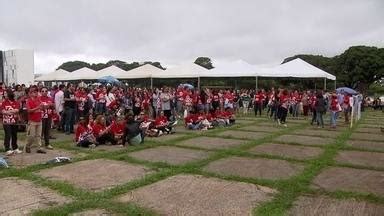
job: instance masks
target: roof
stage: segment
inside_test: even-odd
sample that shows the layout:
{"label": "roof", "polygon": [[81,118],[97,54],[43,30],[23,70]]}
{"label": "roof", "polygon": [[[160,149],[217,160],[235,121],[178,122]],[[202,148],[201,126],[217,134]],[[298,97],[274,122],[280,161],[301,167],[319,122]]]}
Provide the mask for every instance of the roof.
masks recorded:
{"label": "roof", "polygon": [[97,72],[89,68],[85,67],[84,67],[70,73],[70,75],[63,80],[92,80],[97,79],[96,76],[97,76],[96,74]]}
{"label": "roof", "polygon": [[194,63],[189,63],[185,64],[167,69],[161,73],[156,74],[152,74],[153,79],[154,78],[194,78],[199,77],[202,75],[200,74],[205,74],[208,70]]}
{"label": "roof", "polygon": [[70,77],[70,75],[71,73],[67,71],[62,69],[59,69],[50,73],[44,74],[41,76],[36,78],[35,80],[38,81],[58,81],[63,80],[68,77]]}
{"label": "roof", "polygon": [[297,58],[293,60],[283,64],[271,68],[265,69],[264,68],[260,76],[267,77],[285,77],[306,78],[325,78],[333,80],[337,79],[336,78],[335,76],[324,71],[310,64],[299,58]]}
{"label": "roof", "polygon": [[150,64],[146,64],[128,71],[125,71],[125,73],[118,77],[116,78],[123,79],[128,79],[145,78],[149,78],[155,75],[164,73],[165,71]]}

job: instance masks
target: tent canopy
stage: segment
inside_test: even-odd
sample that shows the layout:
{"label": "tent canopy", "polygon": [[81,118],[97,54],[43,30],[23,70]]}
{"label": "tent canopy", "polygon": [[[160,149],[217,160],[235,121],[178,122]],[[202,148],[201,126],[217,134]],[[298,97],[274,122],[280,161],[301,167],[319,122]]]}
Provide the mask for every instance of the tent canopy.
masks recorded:
{"label": "tent canopy", "polygon": [[150,78],[159,74],[165,73],[165,71],[150,64],[146,64],[128,71],[124,71],[126,72],[120,76],[119,76],[116,78],[123,79],[133,79],[146,78]]}
{"label": "tent canopy", "polygon": [[270,68],[265,68],[260,71],[259,76],[264,77],[284,77],[305,78],[326,78],[331,80],[335,80],[336,78],[335,76],[324,71],[306,62],[299,58],[297,58],[293,60],[283,64]]}
{"label": "tent canopy", "polygon": [[70,81],[68,80],[92,80],[97,79],[97,75],[96,74],[97,72],[89,68],[85,67],[84,67],[70,73],[69,76],[65,77],[66,78],[62,80]]}
{"label": "tent canopy", "polygon": [[107,76],[112,76],[116,78],[120,78],[124,74],[128,72],[114,65],[112,65],[108,67],[100,70],[96,72],[96,75],[95,79],[96,79]]}
{"label": "tent canopy", "polygon": [[255,66],[250,64],[242,60],[236,60],[238,61],[228,62],[219,62],[214,64],[215,68],[214,68],[210,70],[204,70],[206,71],[199,76],[201,77],[256,77],[259,70],[260,69]]}
{"label": "tent canopy", "polygon": [[207,69],[200,66],[194,63],[187,63],[189,64],[185,64],[167,69],[161,73],[156,74],[152,74],[153,79],[154,78],[196,78],[201,76],[201,75],[206,73]]}
{"label": "tent canopy", "polygon": [[55,71],[47,74],[45,74],[37,78],[36,77],[36,81],[60,81],[64,80],[69,77],[71,73],[67,71],[62,69],[59,69]]}

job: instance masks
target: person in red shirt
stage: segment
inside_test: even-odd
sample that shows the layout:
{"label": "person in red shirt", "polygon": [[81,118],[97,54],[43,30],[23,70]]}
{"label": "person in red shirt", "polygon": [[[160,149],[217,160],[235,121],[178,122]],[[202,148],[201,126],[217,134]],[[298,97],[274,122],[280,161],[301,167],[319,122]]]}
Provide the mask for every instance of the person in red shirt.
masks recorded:
{"label": "person in red shirt", "polygon": [[330,107],[331,121],[331,128],[336,128],[336,122],[338,117],[338,113],[342,110],[338,100],[337,97],[336,93],[333,93],[331,97]]}
{"label": "person in red shirt", "polygon": [[287,90],[283,90],[281,94],[279,99],[280,99],[280,118],[278,119],[278,123],[281,124],[283,124],[286,128],[286,119],[288,111],[288,103],[289,97],[288,92]]}
{"label": "person in red shirt", "polygon": [[85,118],[86,117],[80,117],[79,120],[75,133],[75,141],[79,147],[93,148],[97,146],[95,145],[96,141],[94,136],[92,132],[92,129],[89,124]]}
{"label": "person in red shirt", "polygon": [[[18,149],[17,140],[17,134],[18,128],[16,122],[17,124],[17,112],[18,114],[20,108],[20,104],[16,101],[15,102],[14,93],[10,90],[4,93],[5,99],[1,105],[1,109],[3,116],[3,126],[5,135],[4,140],[4,145],[7,157],[8,156],[16,153],[18,154],[23,152]],[[12,142],[12,146],[10,146],[10,142]]]}
{"label": "person in red shirt", "polygon": [[47,153],[41,148],[42,146],[41,142],[42,124],[42,110],[45,108],[40,99],[38,96],[38,93],[37,86],[32,86],[29,90],[29,97],[27,100],[26,105],[28,114],[28,118],[27,141],[25,149],[26,153],[31,153],[31,147],[35,139],[38,145],[37,153]]}
{"label": "person in red shirt", "polygon": [[344,97],[342,106],[344,114],[345,119],[345,123],[349,123],[349,118],[351,111],[350,100],[350,96],[349,94],[345,94]]}
{"label": "person in red shirt", "polygon": [[49,144],[50,132],[52,122],[52,118],[53,112],[55,106],[53,101],[51,97],[48,97],[48,89],[44,86],[41,90],[41,95],[40,100],[43,106],[42,111],[42,137],[44,138],[45,146],[48,149],[53,149],[53,147]]}
{"label": "person in red shirt", "polygon": [[122,143],[122,138],[124,131],[126,122],[125,121],[123,116],[118,116],[116,120],[112,122],[111,127],[111,132],[113,135],[113,136],[117,143]]}
{"label": "person in red shirt", "polygon": [[257,112],[259,112],[259,116],[261,116],[262,109],[263,105],[263,95],[260,89],[254,96],[254,108],[255,116],[257,116]]}
{"label": "person in red shirt", "polygon": [[92,130],[93,134],[95,137],[98,145],[102,145],[107,143],[105,142],[111,142],[112,146],[116,144],[116,142],[111,131],[111,126],[106,127],[106,120],[104,116],[102,115],[98,115],[95,120],[94,125],[93,123]]}

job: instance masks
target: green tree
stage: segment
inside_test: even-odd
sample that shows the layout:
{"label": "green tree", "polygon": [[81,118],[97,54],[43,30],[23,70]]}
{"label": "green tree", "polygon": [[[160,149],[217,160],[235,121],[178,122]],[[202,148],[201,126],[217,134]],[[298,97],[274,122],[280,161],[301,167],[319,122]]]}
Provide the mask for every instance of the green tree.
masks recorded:
{"label": "green tree", "polygon": [[380,80],[384,77],[384,48],[371,47],[365,46],[353,46],[348,49],[340,55],[335,57],[335,65],[338,77],[341,79],[346,86],[357,89],[362,92],[366,92],[373,83]]}
{"label": "green tree", "polygon": [[215,67],[213,67],[211,59],[208,57],[198,57],[195,61],[194,63],[203,67],[207,69],[212,69]]}
{"label": "green tree", "polygon": [[59,66],[57,69],[62,69],[67,71],[70,72],[77,70],[81,68],[86,67],[91,68],[91,65],[88,63],[81,61],[68,61],[70,62],[66,62]]}

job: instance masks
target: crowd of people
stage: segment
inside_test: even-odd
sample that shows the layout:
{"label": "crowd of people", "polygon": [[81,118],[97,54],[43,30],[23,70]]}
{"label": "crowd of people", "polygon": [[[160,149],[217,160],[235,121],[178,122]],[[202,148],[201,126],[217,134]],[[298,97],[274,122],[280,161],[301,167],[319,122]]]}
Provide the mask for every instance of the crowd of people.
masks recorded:
{"label": "crowd of people", "polygon": [[288,114],[295,118],[301,116],[308,117],[312,115],[311,124],[315,124],[319,127],[324,127],[323,115],[329,110],[331,118],[331,127],[335,127],[339,112],[343,111],[345,120],[348,123],[351,110],[350,96],[320,91],[291,91],[284,89],[255,90],[251,89],[232,90],[228,89],[206,89],[200,90],[181,85],[175,88],[166,87],[153,89],[139,88],[130,88],[122,86],[98,85],[92,85],[88,86],[83,84],[76,85],[69,83],[48,88],[40,84],[28,87],[24,85],[17,85],[13,87],[6,87],[1,83],[0,90],[1,111],[5,135],[4,144],[7,155],[22,153],[17,144],[17,132],[22,129],[27,131],[27,142],[25,148],[25,153],[30,153],[32,145],[36,142],[38,154],[54,148],[50,144],[51,129],[56,129],[68,135],[73,134],[76,144],[81,147],[91,148],[108,143],[115,145],[138,144],[143,143],[146,136],[156,137],[174,133],[176,124],[181,121],[188,130],[207,130],[217,127],[226,127],[235,124],[236,115],[249,115],[252,109],[255,116],[266,115],[280,125],[287,126],[286,121]]}

